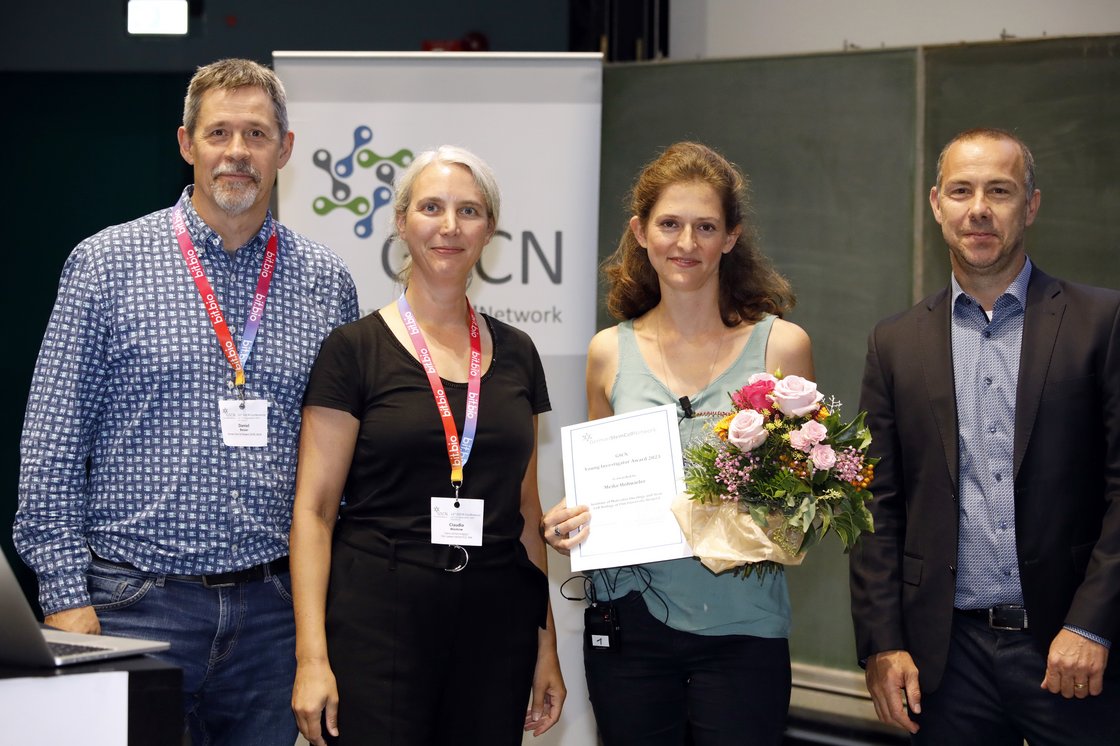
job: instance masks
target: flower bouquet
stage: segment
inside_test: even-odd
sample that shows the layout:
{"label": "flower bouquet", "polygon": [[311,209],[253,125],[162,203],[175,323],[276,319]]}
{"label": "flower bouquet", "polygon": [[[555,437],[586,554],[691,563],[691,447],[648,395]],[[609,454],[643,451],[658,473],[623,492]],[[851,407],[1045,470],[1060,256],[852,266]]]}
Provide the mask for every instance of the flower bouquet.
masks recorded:
{"label": "flower bouquet", "polygon": [[744,574],[780,571],[785,564],[800,564],[806,551],[833,530],[848,551],[862,531],[874,531],[868,504],[875,460],[866,455],[871,439],[863,411],[848,423],[840,418],[840,403],[832,398],[826,404],[815,383],[798,376],[782,375],[754,374],[743,388],[730,395],[733,411],[708,414],[721,417],[712,428],[712,436],[685,448],[685,493],[674,502],[673,511],[695,555],[714,573],[741,567]]}

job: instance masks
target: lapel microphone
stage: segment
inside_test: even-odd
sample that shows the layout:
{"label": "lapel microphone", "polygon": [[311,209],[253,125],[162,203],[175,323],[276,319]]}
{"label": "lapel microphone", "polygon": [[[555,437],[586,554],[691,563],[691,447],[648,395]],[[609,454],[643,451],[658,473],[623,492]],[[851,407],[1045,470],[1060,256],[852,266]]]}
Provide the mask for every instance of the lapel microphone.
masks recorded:
{"label": "lapel microphone", "polygon": [[681,396],[678,401],[683,411],[685,418],[694,418],[694,413],[692,404],[688,396]]}

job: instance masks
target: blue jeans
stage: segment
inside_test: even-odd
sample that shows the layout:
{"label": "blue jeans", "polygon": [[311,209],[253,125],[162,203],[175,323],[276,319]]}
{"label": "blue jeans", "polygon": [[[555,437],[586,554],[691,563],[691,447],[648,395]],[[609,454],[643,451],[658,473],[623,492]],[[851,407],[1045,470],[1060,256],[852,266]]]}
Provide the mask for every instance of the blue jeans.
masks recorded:
{"label": "blue jeans", "polygon": [[171,649],[156,656],[183,669],[183,704],[186,723],[194,746],[292,746],[298,733],[290,705],[295,670],[294,647],[294,623],[289,575],[267,575],[263,581],[210,589],[199,583],[172,579],[94,560],[87,574],[90,595],[104,634],[139,637],[171,641]]}

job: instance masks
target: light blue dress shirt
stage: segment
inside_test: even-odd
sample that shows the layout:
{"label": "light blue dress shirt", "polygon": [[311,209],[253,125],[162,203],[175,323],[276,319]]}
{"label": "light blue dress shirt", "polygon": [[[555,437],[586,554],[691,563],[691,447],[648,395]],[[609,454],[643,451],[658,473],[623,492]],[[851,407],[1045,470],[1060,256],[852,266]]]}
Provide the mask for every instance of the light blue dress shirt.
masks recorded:
{"label": "light blue dress shirt", "polygon": [[990,320],[981,305],[964,291],[953,276],[951,333],[959,440],[959,536],[955,607],[968,609],[1023,602],[1018,565],[1015,528],[1014,453],[1015,403],[1026,300],[1031,264],[1029,260],[1004,293],[995,300]]}
{"label": "light blue dress shirt", "polygon": [[[952,299],[951,337],[959,439],[959,543],[954,607],[966,610],[1006,604],[1023,604],[1015,531],[1014,430],[1018,368],[1023,336],[1027,289],[1033,264],[1027,258],[1025,265],[1003,294],[996,299],[990,315],[961,288],[954,275],[951,281]],[[1064,627],[1108,647],[1111,642],[1072,625]]]}

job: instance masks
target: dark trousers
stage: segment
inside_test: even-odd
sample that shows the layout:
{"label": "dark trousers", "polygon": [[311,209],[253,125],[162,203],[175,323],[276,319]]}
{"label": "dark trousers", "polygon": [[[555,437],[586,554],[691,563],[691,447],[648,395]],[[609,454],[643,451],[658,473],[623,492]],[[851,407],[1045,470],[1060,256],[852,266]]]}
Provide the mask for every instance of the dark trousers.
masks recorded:
{"label": "dark trousers", "polygon": [[923,694],[921,715],[910,715],[921,727],[912,742],[920,746],[1021,746],[1024,739],[1032,746],[1114,746],[1120,742],[1120,681],[1107,677],[1102,695],[1080,699],[1067,699],[1040,688],[1045,670],[1045,659],[1028,632],[992,630],[984,621],[955,614],[945,677],[935,692]]}
{"label": "dark trousers", "polygon": [[639,594],[633,593],[616,601],[621,632],[621,651],[610,653],[584,648],[585,668],[590,698],[604,746],[683,746],[690,734],[694,746],[735,746],[780,744],[790,700],[791,678],[788,641],[783,638],[764,638],[741,635],[708,636],[674,630],[653,617]]}
{"label": "dark trousers", "polygon": [[338,683],[340,744],[367,746],[520,746],[537,653],[538,623],[543,617],[548,591],[545,576],[525,558],[496,567],[469,566],[454,573],[379,557],[335,542],[326,621],[330,662]]}

